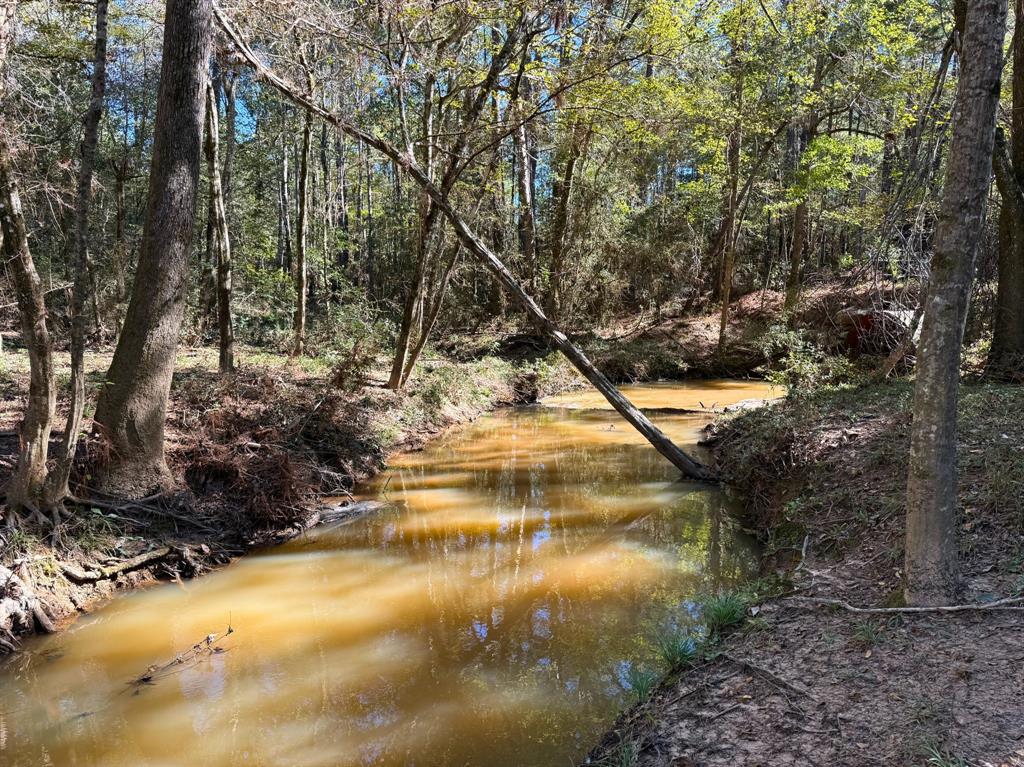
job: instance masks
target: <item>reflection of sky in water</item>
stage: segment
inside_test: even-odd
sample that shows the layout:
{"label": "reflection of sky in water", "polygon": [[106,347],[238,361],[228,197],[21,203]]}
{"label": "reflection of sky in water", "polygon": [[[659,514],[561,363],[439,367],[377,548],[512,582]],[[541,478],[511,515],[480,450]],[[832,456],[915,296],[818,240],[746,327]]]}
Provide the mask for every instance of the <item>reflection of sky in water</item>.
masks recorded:
{"label": "reflection of sky in water", "polygon": [[[677,482],[670,467],[610,411],[529,408],[487,418],[425,451],[400,458],[390,473],[365,489],[392,503],[379,513],[254,556],[196,582],[158,587],[114,602],[61,635],[33,643],[34,654],[8,665],[0,698],[0,765],[14,767],[42,764],[117,767],[221,765],[544,765],[572,763],[610,722],[629,688],[630,668],[655,659],[654,638],[666,625],[686,626],[694,620],[693,593],[741,577],[752,561],[751,550],[731,532],[721,513],[728,503],[719,492]],[[135,694],[126,682],[227,624],[229,615],[236,630],[227,653],[181,669]],[[691,407],[690,400],[735,400],[764,395],[763,386],[711,383],[702,389],[651,386],[652,407]],[[663,412],[655,420],[674,438],[692,444],[704,418]]]}

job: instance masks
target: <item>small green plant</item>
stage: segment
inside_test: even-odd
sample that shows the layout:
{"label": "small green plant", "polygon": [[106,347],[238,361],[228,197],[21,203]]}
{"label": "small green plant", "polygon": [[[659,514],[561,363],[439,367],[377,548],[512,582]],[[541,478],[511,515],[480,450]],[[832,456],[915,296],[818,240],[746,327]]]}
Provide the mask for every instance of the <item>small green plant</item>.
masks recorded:
{"label": "small green plant", "polygon": [[968,767],[966,760],[958,755],[950,754],[948,750],[944,748],[940,750],[938,747],[933,745],[928,747],[925,754],[927,757],[926,763],[932,767]]}
{"label": "small green plant", "polygon": [[873,646],[879,643],[882,639],[883,629],[879,625],[870,622],[858,623],[854,631],[854,637],[857,641],[866,646]]}
{"label": "small green plant", "polygon": [[611,753],[600,763],[609,767],[635,767],[639,761],[639,749],[636,743],[631,739],[624,741]]}
{"label": "small green plant", "polygon": [[706,627],[709,635],[721,634],[738,625],[745,620],[747,612],[747,603],[739,593],[728,593],[709,597],[703,600],[703,615]]}
{"label": "small green plant", "polygon": [[697,653],[697,644],[695,638],[688,633],[675,629],[668,629],[658,636],[657,641],[660,654],[665,664],[670,670],[680,668],[693,660]]}
{"label": "small green plant", "polygon": [[631,692],[638,702],[646,701],[653,692],[657,684],[659,678],[659,674],[653,670],[637,665],[631,666],[627,675],[627,682]]}

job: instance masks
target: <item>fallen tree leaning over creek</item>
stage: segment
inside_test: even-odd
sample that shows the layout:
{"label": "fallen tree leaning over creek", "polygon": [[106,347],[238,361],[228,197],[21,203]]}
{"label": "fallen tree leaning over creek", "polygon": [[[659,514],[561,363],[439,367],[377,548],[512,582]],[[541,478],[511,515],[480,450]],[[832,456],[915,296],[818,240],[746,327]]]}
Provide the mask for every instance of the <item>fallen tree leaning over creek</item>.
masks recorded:
{"label": "fallen tree leaning over creek", "polygon": [[585,378],[601,393],[617,412],[639,432],[657,451],[689,478],[705,481],[713,480],[713,475],[707,467],[681,449],[622,394],[614,385],[543,311],[519,283],[506,266],[469,227],[454,208],[446,194],[433,183],[419,166],[411,153],[403,151],[386,140],[363,130],[345,118],[319,105],[308,95],[276,74],[260,60],[219,7],[215,6],[214,11],[217,22],[238,52],[259,78],[298,106],[328,122],[347,135],[379,151],[395,163],[428,195],[448,220],[463,246],[493,274],[500,284],[526,311],[538,327]]}

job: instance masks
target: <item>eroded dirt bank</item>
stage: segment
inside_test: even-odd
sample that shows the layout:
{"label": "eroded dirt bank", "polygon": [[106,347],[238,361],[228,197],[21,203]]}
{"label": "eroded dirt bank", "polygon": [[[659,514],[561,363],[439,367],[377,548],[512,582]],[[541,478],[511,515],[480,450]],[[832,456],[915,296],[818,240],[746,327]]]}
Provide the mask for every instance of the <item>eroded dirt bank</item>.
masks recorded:
{"label": "eroded dirt bank", "polygon": [[[1024,616],[1019,602],[997,609],[948,613],[858,612],[820,600],[838,600],[855,607],[899,607],[903,525],[902,512],[912,389],[907,383],[846,389],[799,397],[736,417],[718,428],[712,439],[721,471],[750,498],[747,523],[766,543],[764,579],[749,590],[747,619],[732,635],[702,651],[689,667],[671,672],[650,698],[624,714],[589,758],[588,764],[736,766],[741,765],[1024,765]],[[1018,596],[1024,588],[1024,393],[1017,387],[967,386],[963,392],[960,420],[960,525],[965,604]]]}

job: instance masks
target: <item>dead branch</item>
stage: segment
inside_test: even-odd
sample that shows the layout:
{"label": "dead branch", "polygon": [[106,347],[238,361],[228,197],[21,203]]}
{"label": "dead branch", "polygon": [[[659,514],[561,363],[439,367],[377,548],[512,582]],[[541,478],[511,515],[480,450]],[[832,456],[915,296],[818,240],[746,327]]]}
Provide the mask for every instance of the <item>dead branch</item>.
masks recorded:
{"label": "dead branch", "polygon": [[223,634],[211,633],[191,646],[189,649],[175,655],[173,659],[162,664],[155,664],[148,667],[145,672],[131,682],[132,686],[138,687],[153,684],[160,678],[174,672],[179,668],[187,664],[197,662],[200,658],[223,653],[228,651],[216,643],[227,638],[235,632],[230,622]]}

